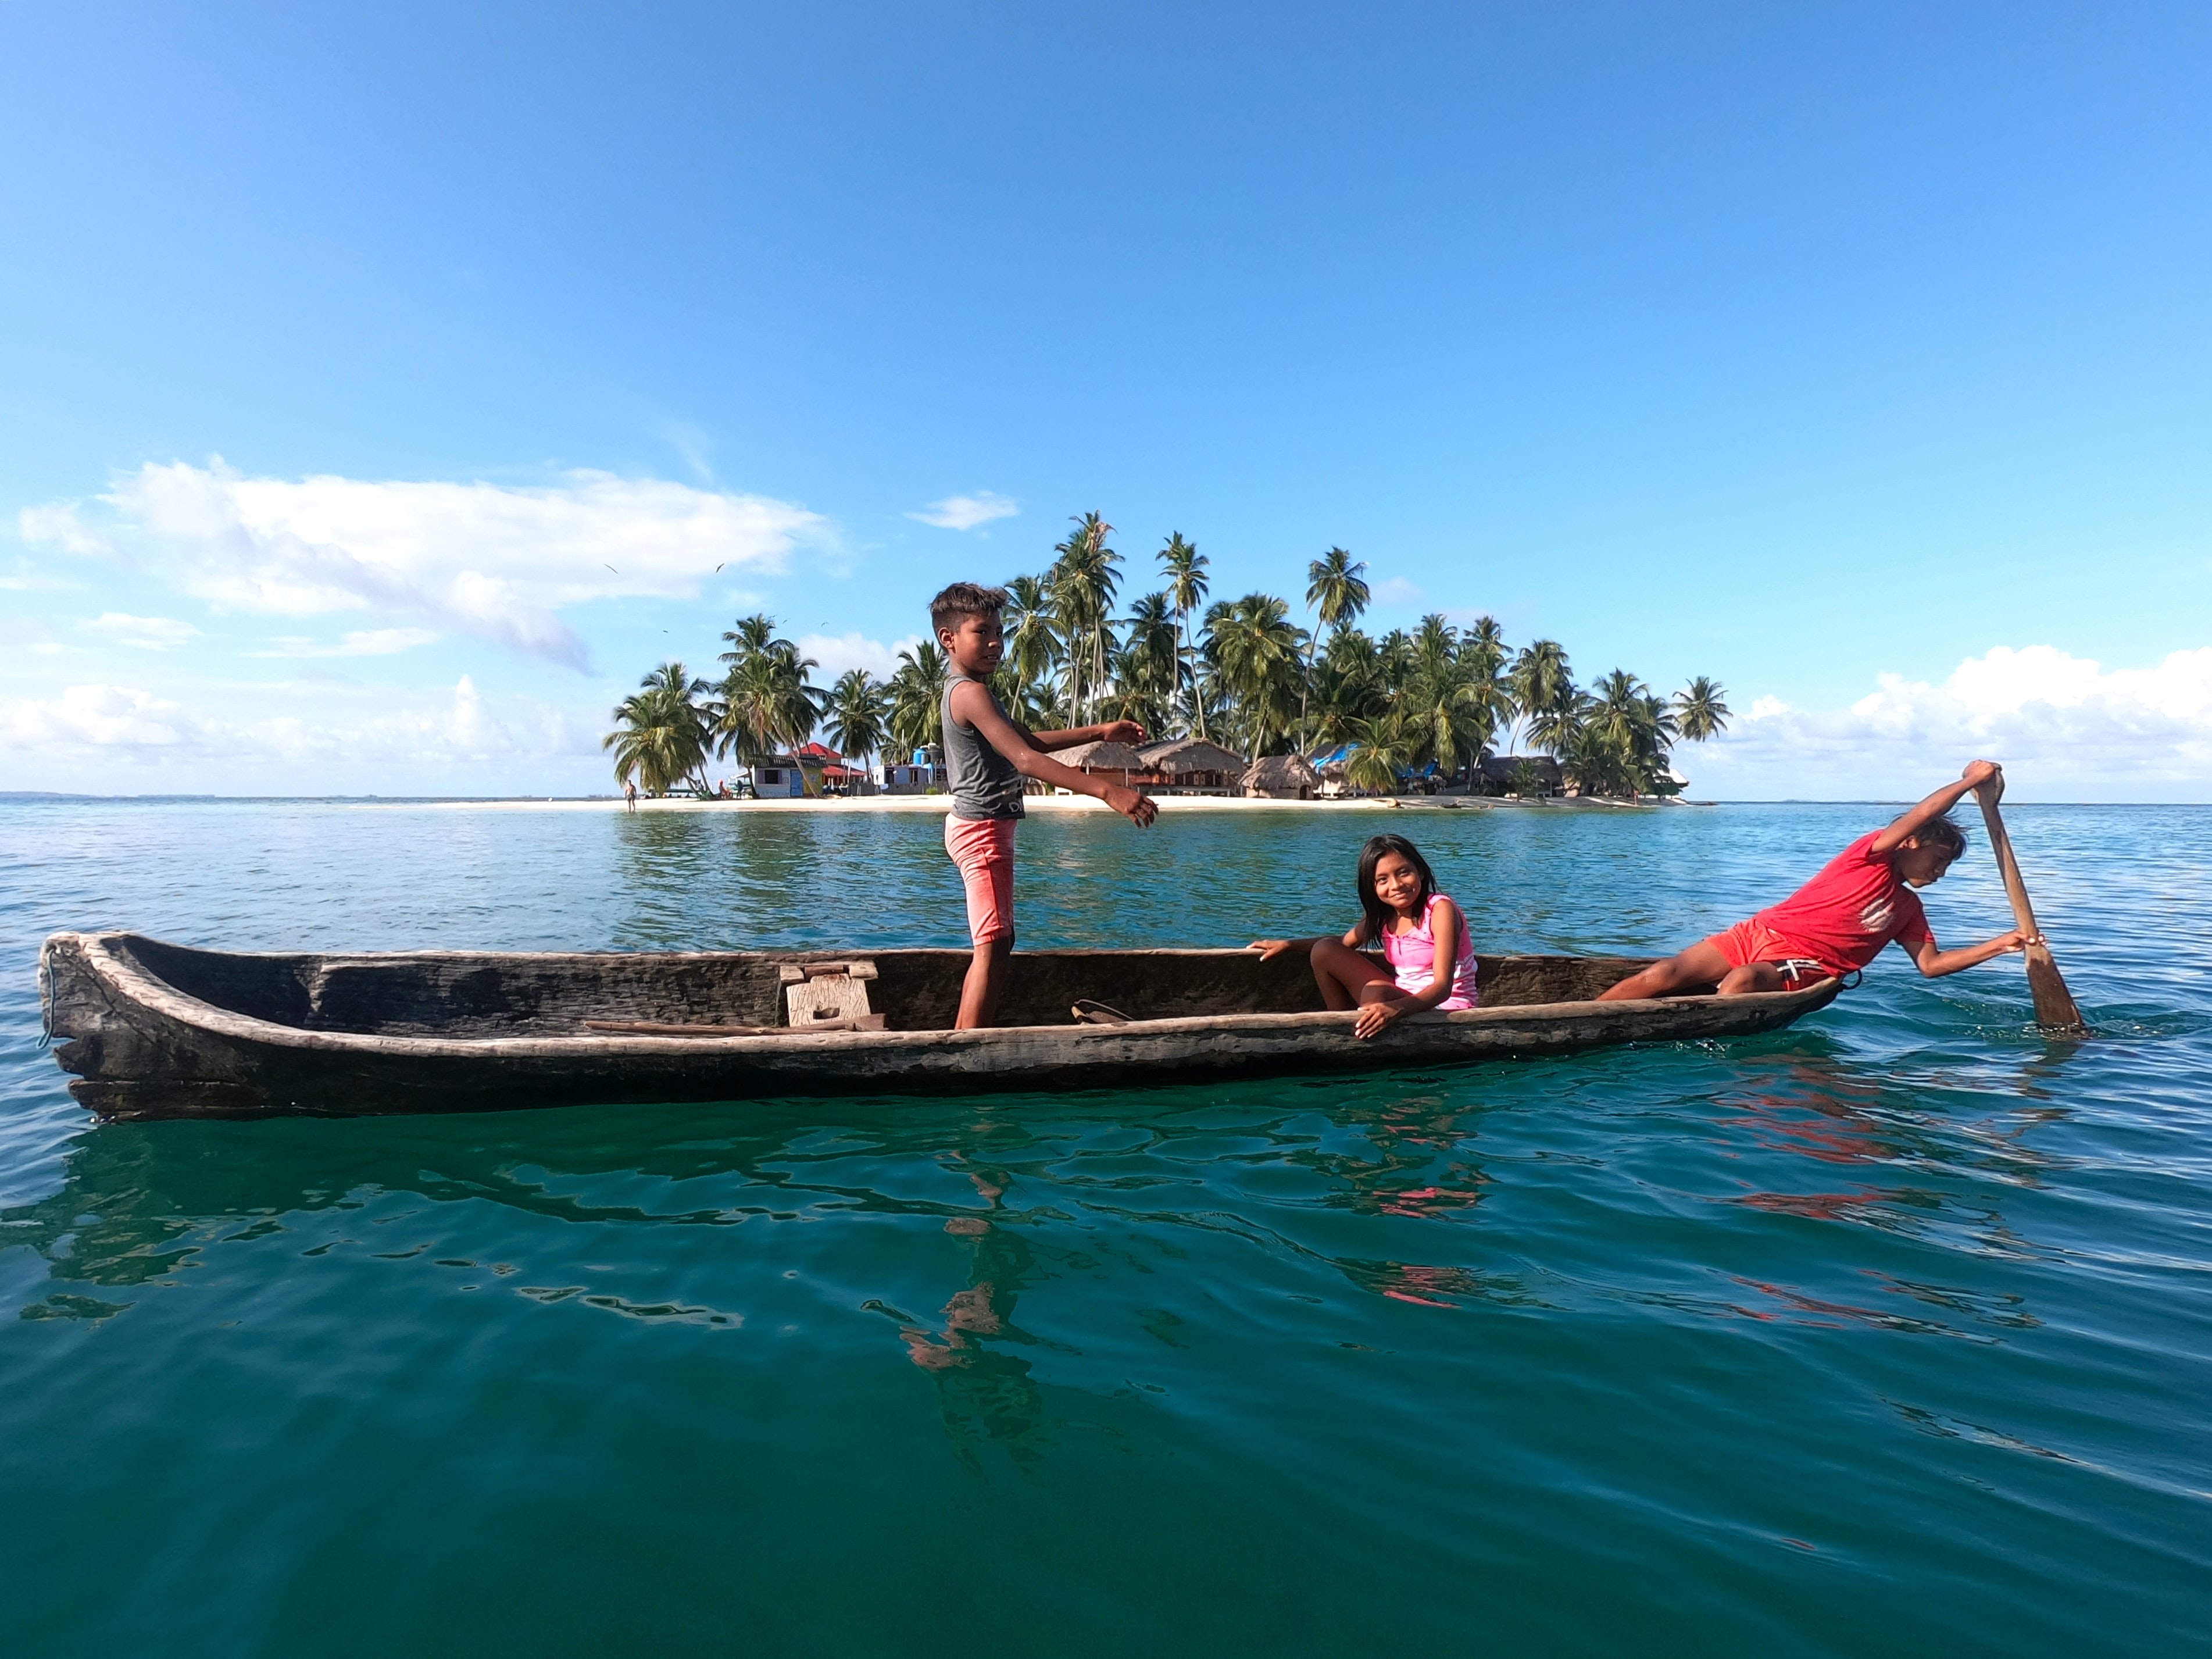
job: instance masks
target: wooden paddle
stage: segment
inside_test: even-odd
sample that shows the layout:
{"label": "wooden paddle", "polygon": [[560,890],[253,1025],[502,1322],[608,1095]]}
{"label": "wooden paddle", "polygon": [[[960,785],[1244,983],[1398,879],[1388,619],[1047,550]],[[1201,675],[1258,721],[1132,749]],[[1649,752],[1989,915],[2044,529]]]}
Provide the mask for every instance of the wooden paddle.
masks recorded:
{"label": "wooden paddle", "polygon": [[2025,948],[2026,969],[2039,1023],[2044,1027],[2086,1034],[2087,1027],[2046,944],[2040,942],[2039,928],[1997,804],[2004,786],[2001,769],[1996,778],[1976,790],[1990,842],[2020,930],[2033,941]]}

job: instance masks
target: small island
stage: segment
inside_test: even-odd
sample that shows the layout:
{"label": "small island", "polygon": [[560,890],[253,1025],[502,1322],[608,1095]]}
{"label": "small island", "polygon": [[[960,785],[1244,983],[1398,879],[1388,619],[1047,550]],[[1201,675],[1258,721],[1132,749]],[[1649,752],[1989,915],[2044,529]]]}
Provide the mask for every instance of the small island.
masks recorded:
{"label": "small island", "polygon": [[[1394,800],[1413,795],[1628,802],[1679,799],[1687,783],[1673,767],[1674,745],[1715,736],[1731,716],[1722,685],[1699,675],[1669,698],[1622,668],[1579,685],[1563,645],[1541,638],[1514,650],[1489,615],[1461,627],[1439,613],[1376,638],[1358,625],[1371,599],[1364,564],[1335,546],[1308,564],[1304,626],[1285,598],[1261,591],[1209,604],[1208,558],[1177,533],[1158,551],[1160,585],[1118,609],[1124,565],[1109,523],[1094,511],[1080,515],[1045,571],[1007,582],[1006,654],[994,689],[1018,722],[1038,730],[1135,720],[1153,740],[1139,748],[1101,743],[1065,759],[1156,796],[1292,802]],[[942,790],[941,719],[947,660],[933,641],[904,650],[887,681],[856,668],[820,687],[810,658],[760,613],[726,631],[720,679],[696,676],[680,661],[661,663],[615,711],[606,739],[617,784],[648,800],[850,799],[929,795]],[[744,775],[710,778],[717,760]]]}

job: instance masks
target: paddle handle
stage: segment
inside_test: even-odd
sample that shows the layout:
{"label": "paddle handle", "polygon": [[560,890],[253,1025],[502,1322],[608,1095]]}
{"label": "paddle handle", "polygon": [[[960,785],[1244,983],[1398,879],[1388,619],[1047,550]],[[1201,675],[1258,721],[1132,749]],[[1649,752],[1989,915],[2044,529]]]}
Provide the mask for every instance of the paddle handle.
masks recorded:
{"label": "paddle handle", "polygon": [[2039,928],[1997,806],[2004,785],[2001,770],[1996,778],[1976,790],[1996,859],[2021,933],[2037,942],[2027,945],[2024,951],[2026,970],[2039,1024],[2077,1034],[2086,1031],[2086,1025],[2046,944],[2039,941]]}
{"label": "paddle handle", "polygon": [[2033,938],[2039,933],[2030,900],[1996,804],[2003,788],[2001,770],[1996,779],[1975,790],[1993,852],[2015,918],[2016,926],[2024,934]]}

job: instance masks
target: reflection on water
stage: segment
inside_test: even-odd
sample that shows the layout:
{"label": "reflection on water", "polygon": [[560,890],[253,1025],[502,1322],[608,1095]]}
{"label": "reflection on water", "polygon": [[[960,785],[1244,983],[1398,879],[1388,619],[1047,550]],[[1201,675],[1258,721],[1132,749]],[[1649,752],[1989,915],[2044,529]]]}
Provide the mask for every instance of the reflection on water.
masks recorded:
{"label": "reflection on water", "polygon": [[[2009,1653],[2183,1647],[2212,1621],[2207,1394],[2212,922],[2201,908],[2212,814],[2076,822],[2023,808],[2014,839],[2074,860],[2037,887],[2099,1040],[2042,1041],[2016,973],[1923,984],[1899,961],[1798,1031],[1524,1064],[1109,1094],[565,1111],[463,1119],[88,1126],[40,1053],[28,984],[0,981],[0,1022],[21,1046],[0,1075],[0,1438],[12,1635],[52,1651],[616,1650],[1342,1652],[1388,1645],[1459,1650],[1478,1627],[1513,1651],[1768,1651],[1797,1632],[1841,1654],[1926,1645]],[[47,926],[117,922],[223,946],[655,948],[957,942],[962,920],[933,820],[714,814],[566,818],[283,809],[49,814],[18,838],[0,945],[24,963]],[[1446,885],[1497,948],[1659,948],[1746,912],[1857,833],[1864,808],[1709,814],[1408,815]],[[1369,825],[1283,817],[1178,820],[1143,839],[1089,820],[1025,826],[1019,902],[1030,943],[1217,943],[1344,924],[1348,862]],[[1930,898],[1947,936],[2002,925],[2002,895],[1978,867]],[[349,1649],[328,1634],[333,1598],[357,1610]],[[2096,900],[2123,861],[2136,912]]]}
{"label": "reflection on water", "polygon": [[1035,1253],[1002,1203],[1012,1178],[1001,1169],[972,1168],[968,1172],[987,1214],[955,1216],[945,1223],[945,1233],[974,1242],[966,1286],[954,1294],[941,1309],[942,1327],[933,1331],[908,1321],[898,1332],[912,1362],[935,1379],[946,1435],[963,1461],[974,1467],[978,1442],[999,1446],[1019,1463],[1036,1457],[1046,1434],[1043,1397],[1030,1362],[1000,1345],[1033,1344],[1036,1339],[1012,1323],[1018,1296],[1036,1269]]}
{"label": "reflection on water", "polygon": [[[8,1241],[38,1251],[54,1284],[111,1290],[173,1284],[228,1249],[284,1236],[305,1260],[362,1252],[377,1260],[429,1260],[429,1247],[374,1251],[368,1231],[452,1206],[494,1206],[526,1235],[544,1226],[642,1232],[865,1216],[922,1218],[963,1245],[969,1272],[932,1325],[902,1315],[900,1333],[914,1363],[941,1377],[988,1375],[994,1397],[1033,1399],[1012,1307],[1036,1272],[1036,1241],[1065,1251],[1070,1230],[1101,1222],[1162,1237],[1193,1229],[1322,1267],[1359,1292],[1422,1306],[1569,1304],[1559,1283],[1492,1253],[1483,1223],[1484,1205],[1531,1169],[1564,1164],[1585,1194],[1644,1179],[1597,1152],[1547,1146],[1486,1162],[1486,1134],[1531,1127],[1524,1107],[1502,1114],[1479,1097],[1497,1073],[1472,1071],[1455,1096],[1429,1075],[1302,1089],[1257,1086],[1049,1107],[1025,1096],[992,1103],[981,1119],[964,1106],[906,1101],[842,1107],[834,1125],[806,1102],[744,1108],[749,1132],[729,1133],[730,1108],[685,1107],[630,1114],[560,1112],[457,1119],[99,1125],[74,1138],[58,1191],[0,1212]],[[2055,1160],[2028,1133],[2064,1119],[2062,1107],[2003,1106],[1972,1117],[1926,1111],[1927,1089],[1829,1057],[1778,1053],[1737,1065],[1733,1085],[1672,1109],[1697,1113],[1728,1174],[1711,1199],[1778,1217],[1838,1223],[2015,1259],[2048,1253],[2006,1218],[2005,1193],[2035,1187]],[[579,1296],[588,1306],[734,1325],[736,1314],[578,1284],[510,1287],[547,1307]],[[107,1318],[127,1304],[57,1290],[38,1291],[29,1317]],[[960,1175],[971,1194],[920,1196],[903,1189],[915,1161]],[[1840,1315],[1838,1305],[1762,1280],[1739,1280],[1796,1310]],[[1970,1292],[1923,1297],[1991,1322]],[[2034,1321],[2016,1293],[1999,1323]],[[334,1233],[318,1222],[381,1210]],[[1656,1302],[1684,1308],[1703,1299],[1668,1290]],[[1843,1168],[1863,1173],[1842,1187],[1825,1177]],[[1651,1297],[1632,1272],[1620,1287]]]}

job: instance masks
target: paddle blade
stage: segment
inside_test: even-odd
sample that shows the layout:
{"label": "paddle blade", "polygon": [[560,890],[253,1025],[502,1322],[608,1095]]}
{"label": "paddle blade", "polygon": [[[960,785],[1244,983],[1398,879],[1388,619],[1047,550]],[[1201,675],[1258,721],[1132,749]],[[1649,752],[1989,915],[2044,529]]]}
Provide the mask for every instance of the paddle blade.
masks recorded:
{"label": "paddle blade", "polygon": [[2086,1024],[2046,945],[2031,944],[2025,952],[2027,972],[2038,1022],[2043,1027],[2077,1032],[2086,1031]]}

